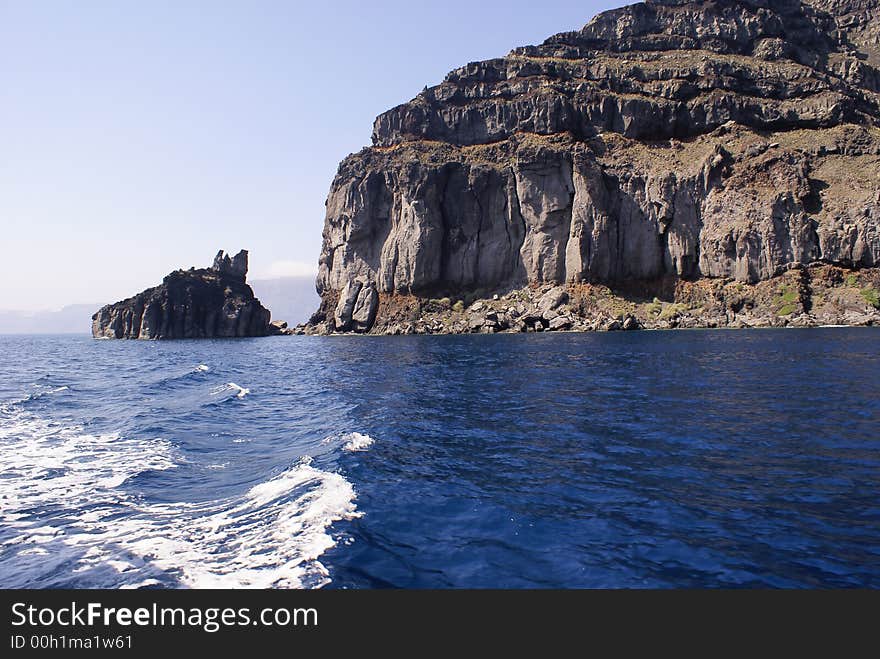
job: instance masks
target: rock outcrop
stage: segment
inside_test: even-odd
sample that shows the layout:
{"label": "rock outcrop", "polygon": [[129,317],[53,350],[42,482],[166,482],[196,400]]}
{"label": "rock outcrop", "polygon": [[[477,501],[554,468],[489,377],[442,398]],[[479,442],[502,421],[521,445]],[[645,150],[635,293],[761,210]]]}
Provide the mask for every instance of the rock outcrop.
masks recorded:
{"label": "rock outcrop", "polygon": [[[728,279],[703,277],[695,280],[669,278],[655,282],[631,282],[628,288],[613,288],[597,283],[534,284],[500,294],[478,291],[456,298],[424,298],[413,295],[395,294],[380,297],[377,319],[369,332],[384,334],[438,334],[573,331],[601,331],[688,328],[802,327],[851,325],[880,326],[880,269],[872,268],[855,271],[827,264],[813,264],[809,266],[794,266],[779,276],[753,284]],[[333,331],[351,331],[353,327],[333,329],[325,319],[316,318],[311,325],[294,328],[291,333],[323,334]]]}
{"label": "rock outcrop", "polygon": [[336,328],[340,331],[351,330],[357,332],[366,332],[370,330],[374,322],[378,306],[378,294],[372,282],[365,282],[361,280],[352,280],[347,283],[340,294],[333,316]]}
{"label": "rock outcrop", "polygon": [[92,316],[92,333],[95,338],[168,339],[266,336],[286,332],[286,323],[270,323],[270,312],[261,305],[246,281],[248,266],[248,252],[244,249],[232,258],[220,250],[210,268],[179,270],[166,276],[161,285],[148,289],[137,295],[117,303],[105,306]]}
{"label": "rock outcrop", "polygon": [[754,287],[801,265],[822,264],[862,271],[880,266],[880,0],[651,0],[600,14],[579,31],[557,34],[538,46],[517,47],[507,57],[469,64],[448,74],[444,81],[375,119],[372,146],[342,161],[329,193],[317,287],[323,301],[309,326],[316,331],[389,331],[389,311],[406,295],[421,300],[466,297],[477,291],[503,294],[526,287],[589,284],[644,290],[672,290],[667,281],[729,280]]}

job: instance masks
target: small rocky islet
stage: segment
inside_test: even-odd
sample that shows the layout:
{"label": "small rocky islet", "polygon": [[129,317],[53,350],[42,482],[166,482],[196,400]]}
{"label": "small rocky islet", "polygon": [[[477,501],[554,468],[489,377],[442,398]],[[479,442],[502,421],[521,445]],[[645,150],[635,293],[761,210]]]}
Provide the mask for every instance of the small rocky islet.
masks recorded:
{"label": "small rocky islet", "polygon": [[[268,330],[268,317],[248,310],[247,332],[309,334],[362,333],[397,334],[880,324],[880,0],[652,0],[601,13],[580,30],[554,35],[540,45],[516,48],[505,57],[467,64],[375,120],[371,145],[341,162],[328,197],[317,283],[321,306],[307,324]],[[96,335],[131,335],[124,317],[109,333],[101,310]]]}
{"label": "small rocky islet", "polygon": [[176,271],[166,276],[161,285],[150,288],[128,299],[105,306],[92,316],[92,335],[96,338],[135,339],[166,339],[256,337],[281,333],[286,327],[286,323],[270,323],[270,311],[263,307],[246,281],[248,266],[248,252],[244,249],[232,258],[221,250],[216,256],[211,267]]}

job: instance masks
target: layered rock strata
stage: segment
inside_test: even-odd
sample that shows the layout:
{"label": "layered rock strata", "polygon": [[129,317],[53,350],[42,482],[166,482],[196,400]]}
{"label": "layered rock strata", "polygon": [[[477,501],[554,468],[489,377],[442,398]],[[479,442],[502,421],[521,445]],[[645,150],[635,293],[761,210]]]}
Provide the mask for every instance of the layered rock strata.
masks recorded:
{"label": "layered rock strata", "polygon": [[[652,303],[656,293],[674,305],[685,284],[761,287],[795,269],[830,266],[864,274],[868,282],[880,262],[880,0],[715,0],[711,1],[654,0],[602,13],[579,31],[557,34],[538,46],[519,47],[505,57],[467,65],[448,74],[444,81],[375,119],[373,146],[343,160],[329,192],[317,286],[323,302],[307,331],[390,331],[389,300],[420,306],[433,299],[463,300],[481,291],[487,298],[548,287],[601,286],[633,304]],[[769,306],[759,317],[780,318]]]}

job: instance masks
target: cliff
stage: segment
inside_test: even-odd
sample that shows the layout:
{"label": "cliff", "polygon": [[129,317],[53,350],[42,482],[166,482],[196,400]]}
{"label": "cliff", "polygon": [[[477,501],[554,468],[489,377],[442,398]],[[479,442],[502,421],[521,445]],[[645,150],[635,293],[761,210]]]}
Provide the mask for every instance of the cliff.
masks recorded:
{"label": "cliff", "polygon": [[94,338],[168,339],[264,336],[280,332],[285,327],[282,323],[270,324],[270,312],[263,307],[246,281],[248,266],[248,252],[243,250],[231,258],[221,250],[210,268],[178,270],[166,276],[161,285],[146,290],[133,297],[104,307],[92,316],[92,334]]}
{"label": "cliff", "polygon": [[[864,322],[875,321],[873,297],[880,251],[880,0],[714,0],[710,1],[652,0],[599,14],[579,31],[557,34],[540,45],[516,48],[505,57],[466,65],[449,73],[444,81],[376,118],[371,146],[342,161],[328,196],[317,287],[323,302],[306,331],[395,331],[408,325],[428,331],[468,331],[454,306],[524,291],[532,311],[540,296],[559,284],[570,297],[578,286],[589,299],[603,299],[604,291],[626,303],[626,314],[599,305],[595,313],[623,322],[631,312],[647,327],[653,321],[641,306],[684,303],[681,298],[735,283],[740,293],[697,295],[719,324],[735,324],[738,312],[729,300],[745,298],[755,324],[852,322],[851,311]],[[781,314],[776,302],[792,269],[803,269],[798,309]],[[840,300],[813,299],[813,275],[841,282],[826,289]]]}

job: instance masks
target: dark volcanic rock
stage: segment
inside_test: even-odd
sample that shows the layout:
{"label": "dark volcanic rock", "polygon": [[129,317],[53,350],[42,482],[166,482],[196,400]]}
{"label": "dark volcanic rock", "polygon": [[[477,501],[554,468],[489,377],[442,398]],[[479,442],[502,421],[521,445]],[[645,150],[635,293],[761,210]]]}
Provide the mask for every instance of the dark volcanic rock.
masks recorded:
{"label": "dark volcanic rock", "polygon": [[[318,281],[319,294],[334,303],[352,282],[374,286],[380,298],[377,326],[394,307],[380,302],[390,295],[454,297],[469,291],[500,291],[545,284],[656,282],[666,279],[732,279],[753,285],[779,276],[793,265],[820,262],[859,270],[880,265],[880,0],[654,0],[602,13],[579,31],[557,34],[538,46],[518,47],[505,57],[466,65],[448,74],[444,82],[376,118],[372,146],[342,161],[328,197]],[[345,297],[337,330],[350,330],[359,291]]]}
{"label": "dark volcanic rock", "polygon": [[169,339],[260,336],[281,333],[284,327],[270,324],[270,312],[262,306],[247,283],[248,252],[243,250],[231,258],[220,250],[211,268],[178,270],[165,277],[161,285],[147,290],[131,298],[104,307],[92,316],[92,335],[97,338]]}

